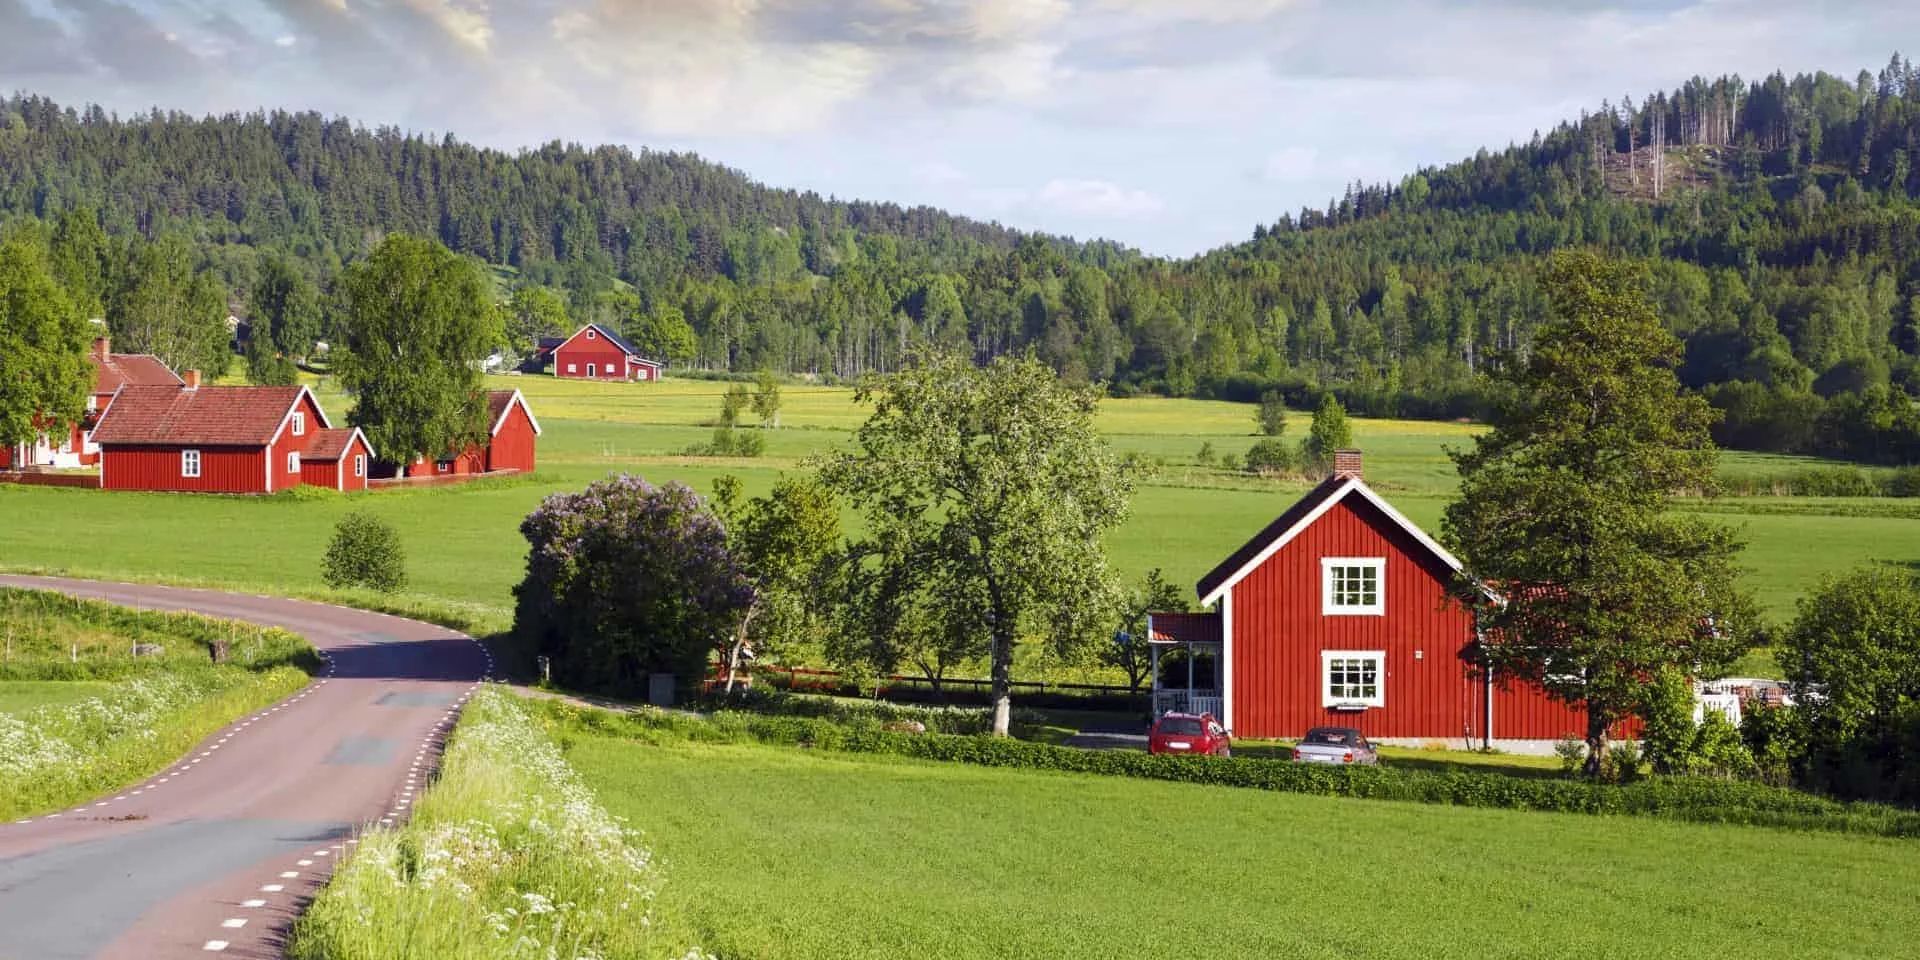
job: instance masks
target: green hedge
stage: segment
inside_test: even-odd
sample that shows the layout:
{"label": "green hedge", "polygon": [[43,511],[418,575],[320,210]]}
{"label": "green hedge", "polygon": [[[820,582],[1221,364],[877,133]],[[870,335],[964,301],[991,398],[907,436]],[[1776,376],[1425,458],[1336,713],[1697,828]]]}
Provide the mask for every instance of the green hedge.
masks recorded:
{"label": "green hedge", "polygon": [[1297,793],[1492,808],[1603,815],[1650,816],[1704,823],[1744,824],[1901,837],[1920,837],[1920,813],[1881,805],[1843,803],[1802,792],[1747,782],[1683,777],[1655,777],[1625,785],[1464,772],[1435,773],[1391,768],[1308,765],[1282,760],[1151,755],[1137,751],[1097,751],[986,736],[887,732],[878,722],[837,722],[825,719],[724,712],[707,717],[645,709],[623,715],[548,702],[546,708],[557,722],[586,732],[645,739],[671,738],[710,742],[752,742],[1009,768],[1131,777]]}

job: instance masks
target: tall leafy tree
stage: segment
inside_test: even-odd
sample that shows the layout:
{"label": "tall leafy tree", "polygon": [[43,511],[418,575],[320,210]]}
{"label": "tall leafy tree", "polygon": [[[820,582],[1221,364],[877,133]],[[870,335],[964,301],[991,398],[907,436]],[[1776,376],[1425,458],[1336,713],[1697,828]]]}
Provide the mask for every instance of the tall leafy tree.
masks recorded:
{"label": "tall leafy tree", "polygon": [[224,373],[233,359],[225,290],[212,275],[195,269],[193,249],[183,237],[169,234],[147,244],[137,243],[108,296],[106,320],[120,349],[130,352],[151,353],[176,370],[197,369],[214,378]]}
{"label": "tall leafy tree", "polygon": [[489,279],[477,264],[428,239],[399,234],[386,238],[365,260],[350,267],[339,280],[344,293],[343,343],[337,366],[342,386],[357,398],[350,421],[364,429],[375,450],[404,467],[418,457],[438,457],[484,439],[486,432],[482,363],[502,338],[500,319],[492,299]]}
{"label": "tall leafy tree", "polygon": [[1736,587],[1738,541],[1726,526],[1668,510],[1675,492],[1712,490],[1717,454],[1707,431],[1714,414],[1704,401],[1681,391],[1675,372],[1682,350],[1651,307],[1642,270],[1583,252],[1557,255],[1547,274],[1552,320],[1540,330],[1527,357],[1502,374],[1513,398],[1471,449],[1453,454],[1461,479],[1459,498],[1445,509],[1442,536],[1462,554],[1468,578],[1502,597],[1467,590],[1484,630],[1484,657],[1497,676],[1539,683],[1551,697],[1586,711],[1587,770],[1597,773],[1613,726],[1641,707],[1647,686],[1665,668],[1707,677],[1723,670],[1752,643],[1753,605]]}
{"label": "tall leafy tree", "polygon": [[507,303],[505,322],[507,343],[519,355],[531,355],[540,337],[560,336],[571,331],[566,298],[559,292],[546,286],[530,285],[516,289]]}
{"label": "tall leafy tree", "polygon": [[636,315],[625,324],[625,334],[634,347],[647,357],[669,364],[686,362],[694,358],[698,350],[698,341],[694,330],[680,308],[668,303]]}
{"label": "tall leafy tree", "polygon": [[1100,650],[1101,663],[1120,669],[1126,676],[1130,690],[1137,692],[1146,681],[1152,668],[1152,651],[1148,625],[1148,614],[1160,612],[1181,612],[1188,608],[1188,592],[1165,578],[1160,568],[1153,568],[1144,575],[1141,581],[1125,592],[1118,627],[1109,645]]}
{"label": "tall leafy tree", "polygon": [[269,254],[262,259],[258,275],[249,294],[249,315],[251,331],[246,353],[250,379],[257,383],[288,384],[294,382],[296,363],[309,354],[320,333],[320,301],[318,291],[286,258]]}
{"label": "tall leafy tree", "polygon": [[1888,800],[1909,805],[1920,803],[1920,583],[1910,571],[1864,568],[1824,581],[1799,604],[1798,615],[1786,633],[1778,657],[1799,698],[1797,709],[1805,727],[1807,756],[1800,758],[1802,780],[1810,786],[1847,796]]}
{"label": "tall leafy tree", "polygon": [[892,375],[863,383],[856,396],[876,408],[855,435],[855,449],[828,460],[822,477],[866,515],[870,560],[880,573],[925,578],[970,603],[988,641],[995,733],[1008,733],[1014,650],[1023,637],[1038,637],[1066,656],[1082,652],[1109,627],[1115,589],[1105,559],[1104,538],[1126,515],[1132,483],[1093,426],[1097,395],[1091,388],[1069,386],[1035,358],[1002,357],[983,367],[950,355],[935,355]]}
{"label": "tall leafy tree", "polygon": [[100,225],[96,211],[85,206],[64,210],[54,222],[49,251],[53,274],[85,319],[103,317],[113,269],[114,248]]}
{"label": "tall leafy tree", "polygon": [[818,599],[840,547],[840,509],[831,492],[812,477],[781,477],[767,495],[738,504],[738,481],[730,476],[716,488],[716,509],[727,522],[729,550],[740,564],[754,591],[721,654],[728,692],[732,690],[744,657],[750,650],[757,659],[808,654],[822,649],[829,617]]}
{"label": "tall leafy tree", "polygon": [[47,267],[44,252],[20,237],[0,242],[0,448],[33,442],[40,434],[62,432],[82,417],[93,380],[92,368],[86,359],[88,326]]}

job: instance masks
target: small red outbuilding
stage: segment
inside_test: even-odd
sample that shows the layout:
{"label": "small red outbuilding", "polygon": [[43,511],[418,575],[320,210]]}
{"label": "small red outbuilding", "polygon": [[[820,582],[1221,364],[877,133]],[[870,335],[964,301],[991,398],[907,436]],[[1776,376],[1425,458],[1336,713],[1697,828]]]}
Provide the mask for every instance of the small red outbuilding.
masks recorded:
{"label": "small red outbuilding", "polygon": [[1199,581],[1197,591],[1208,613],[1151,614],[1148,627],[1155,652],[1154,709],[1210,712],[1242,737],[1297,738],[1314,726],[1354,726],[1370,739],[1414,744],[1484,745],[1539,752],[1567,733],[1584,734],[1585,716],[1550,698],[1537,685],[1499,680],[1476,665],[1475,615],[1451,594],[1461,563],[1363,482],[1358,452],[1342,451],[1333,473]]}
{"label": "small red outbuilding", "polygon": [[[460,453],[435,461],[433,472],[440,475],[464,475],[505,471],[532,472],[536,466],[537,440],[541,429],[523,395],[518,389],[489,391],[486,396],[489,433],[486,443],[468,447]],[[420,463],[411,471],[417,475],[424,463]]]}
{"label": "small red outbuilding", "polygon": [[356,427],[323,429],[318,431],[302,457],[301,464],[303,483],[347,492],[366,490],[373,458],[373,451],[361,430]]}
{"label": "small red outbuilding", "polygon": [[587,324],[552,350],[554,376],[562,378],[613,381],[654,381],[659,379],[664,364],[646,357],[616,333],[598,324]]}

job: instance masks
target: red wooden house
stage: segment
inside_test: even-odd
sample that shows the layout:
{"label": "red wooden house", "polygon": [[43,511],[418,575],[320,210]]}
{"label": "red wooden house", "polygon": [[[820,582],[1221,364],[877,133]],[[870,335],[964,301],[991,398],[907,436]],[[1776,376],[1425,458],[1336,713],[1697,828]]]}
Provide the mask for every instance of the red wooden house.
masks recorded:
{"label": "red wooden house", "polygon": [[57,444],[53,436],[42,436],[37,443],[0,448],[0,468],[44,467],[71,468],[93,466],[99,462],[99,451],[89,435],[109,401],[120,387],[128,385],[157,386],[177,386],[183,382],[155,356],[148,354],[117,354],[111,352],[109,338],[102,336],[94,340],[87,359],[95,367],[95,382],[89,394],[85,412],[80,422],[71,425]]}
{"label": "red wooden house", "polygon": [[658,380],[664,365],[641,355],[635,348],[616,333],[598,324],[587,324],[552,350],[554,376],[563,378],[601,380],[605,381]]}
{"label": "red wooden house", "polygon": [[[523,395],[518,389],[489,391],[486,396],[488,413],[489,433],[486,443],[468,447],[460,453],[435,461],[434,474],[463,475],[507,471],[530,472],[535,469],[537,440],[541,429]],[[418,461],[411,473],[418,475],[425,461]]]}
{"label": "red wooden house", "polygon": [[354,427],[321,429],[314,431],[313,439],[301,456],[301,479],[303,484],[331,488],[343,492],[366,490],[373,462],[373,451],[361,430]]}
{"label": "red wooden house", "polygon": [[116,392],[91,435],[100,450],[102,488],[120,490],[156,490],[225,493],[270,493],[303,483],[302,456],[319,432],[331,426],[307,387],[200,386],[197,372],[188,370],[183,384],[172,386],[123,386]]}
{"label": "red wooden house", "polygon": [[1205,576],[1196,587],[1207,614],[1150,614],[1149,631],[1155,654],[1154,710],[1210,712],[1242,737],[1295,738],[1320,725],[1356,727],[1373,740],[1541,751],[1567,733],[1584,734],[1584,715],[1552,700],[1536,685],[1503,681],[1476,666],[1476,618],[1452,593],[1461,563],[1364,483],[1358,452],[1341,451],[1335,472]]}

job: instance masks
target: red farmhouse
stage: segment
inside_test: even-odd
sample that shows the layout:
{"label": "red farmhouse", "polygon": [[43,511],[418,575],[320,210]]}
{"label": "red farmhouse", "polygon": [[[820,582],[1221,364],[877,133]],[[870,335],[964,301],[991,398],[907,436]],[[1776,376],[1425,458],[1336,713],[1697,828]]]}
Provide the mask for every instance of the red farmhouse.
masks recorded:
{"label": "red farmhouse", "polygon": [[95,368],[95,383],[88,397],[86,411],[80,423],[73,424],[57,446],[51,436],[42,436],[40,443],[0,448],[0,468],[47,466],[61,468],[92,466],[99,461],[98,448],[88,435],[115,392],[124,385],[177,386],[183,382],[155,356],[148,354],[116,354],[111,352],[109,337],[94,339],[88,358]]}
{"label": "red farmhouse", "polygon": [[1472,612],[1450,595],[1460,562],[1362,482],[1359,453],[1342,450],[1334,473],[1203,578],[1196,587],[1207,614],[1150,614],[1149,633],[1155,652],[1154,709],[1211,712],[1240,737],[1297,738],[1313,726],[1350,726],[1379,741],[1541,751],[1565,734],[1585,731],[1584,716],[1554,701],[1535,685],[1500,681],[1473,664],[1477,632]]}
{"label": "red farmhouse", "polygon": [[91,437],[101,450],[101,486],[106,489],[244,493],[270,493],[303,483],[302,456],[319,434],[331,425],[306,387],[200,387],[197,372],[189,371],[182,386],[124,386],[113,396]]}
{"label": "red farmhouse", "polygon": [[651,381],[659,379],[664,364],[644,357],[620,336],[598,324],[588,324],[552,350],[554,376],[563,378],[620,381],[634,380]]}
{"label": "red farmhouse", "polygon": [[523,396],[518,389],[489,391],[487,395],[489,434],[487,443],[470,446],[456,455],[436,461],[435,472],[439,474],[462,475],[508,471],[531,472],[535,469],[537,438],[542,431]]}
{"label": "red farmhouse", "polygon": [[372,448],[359,428],[315,429],[312,441],[301,455],[301,482],[306,485],[328,487],[344,492],[366,490],[373,458]]}

